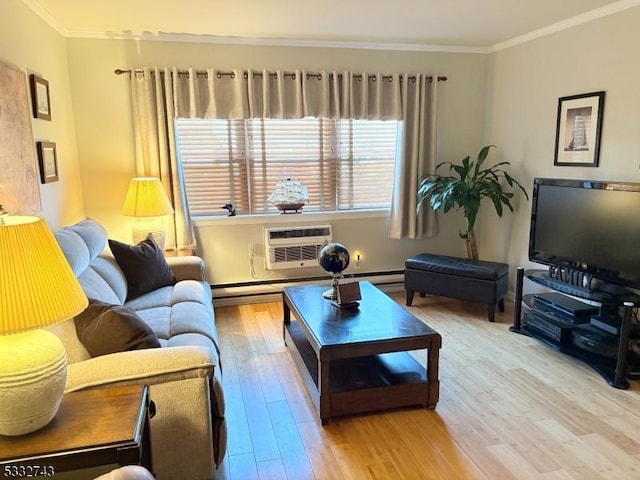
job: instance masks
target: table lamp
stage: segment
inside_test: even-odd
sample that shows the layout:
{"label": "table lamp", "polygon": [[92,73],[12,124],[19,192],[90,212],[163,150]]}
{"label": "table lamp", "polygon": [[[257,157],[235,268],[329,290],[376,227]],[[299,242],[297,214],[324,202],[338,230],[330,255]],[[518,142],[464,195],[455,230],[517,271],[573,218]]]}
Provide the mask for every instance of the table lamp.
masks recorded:
{"label": "table lamp", "polygon": [[45,426],[55,417],[61,402],[66,382],[67,360],[65,348],[56,335],[41,328],[66,320],[81,312],[87,305],[88,301],[71,268],[53,235],[43,219],[38,217],[5,215],[0,218],[0,435],[20,435],[32,432]]}
{"label": "table lamp", "polygon": [[133,242],[136,244],[146,239],[147,235],[151,233],[162,251],[165,243],[165,231],[162,216],[173,214],[174,211],[159,179],[154,177],[136,177],[131,180],[122,210],[124,215],[136,217],[133,228]]}

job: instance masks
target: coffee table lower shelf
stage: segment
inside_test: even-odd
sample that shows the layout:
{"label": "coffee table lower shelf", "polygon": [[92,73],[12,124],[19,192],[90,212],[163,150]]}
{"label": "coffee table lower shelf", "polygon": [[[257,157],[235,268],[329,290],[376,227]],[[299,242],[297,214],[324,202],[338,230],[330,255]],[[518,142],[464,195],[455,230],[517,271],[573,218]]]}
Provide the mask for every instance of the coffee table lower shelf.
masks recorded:
{"label": "coffee table lower shelf", "polygon": [[407,352],[394,352],[351,358],[337,359],[330,362],[329,393],[320,392],[318,377],[319,369],[317,356],[297,322],[293,320],[285,326],[285,342],[290,350],[310,396],[318,411],[323,424],[328,423],[330,417],[394,408],[421,405],[434,409],[436,404],[429,405],[429,393],[426,369]]}

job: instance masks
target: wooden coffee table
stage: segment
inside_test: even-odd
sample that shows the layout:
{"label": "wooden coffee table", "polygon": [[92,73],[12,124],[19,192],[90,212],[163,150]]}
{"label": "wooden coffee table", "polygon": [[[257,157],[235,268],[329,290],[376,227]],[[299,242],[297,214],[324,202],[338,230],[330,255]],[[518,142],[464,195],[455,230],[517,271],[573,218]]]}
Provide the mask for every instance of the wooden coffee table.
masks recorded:
{"label": "wooden coffee table", "polygon": [[30,434],[19,436],[0,436],[0,478],[9,477],[25,478],[34,476],[53,477],[59,472],[113,464],[127,465],[140,463],[152,472],[149,420],[155,408],[149,398],[148,386],[143,385],[129,385],[78,391],[65,394],[56,417],[47,426]]}
{"label": "wooden coffee table", "polygon": [[[292,354],[307,389],[318,411],[322,424],[327,424],[331,417],[421,404],[431,409],[435,408],[439,395],[438,365],[441,336],[370,283],[360,282],[362,299],[358,308],[342,310],[321,296],[328,286],[287,287],[283,289],[283,337]],[[427,349],[426,369],[410,355],[409,350]]]}

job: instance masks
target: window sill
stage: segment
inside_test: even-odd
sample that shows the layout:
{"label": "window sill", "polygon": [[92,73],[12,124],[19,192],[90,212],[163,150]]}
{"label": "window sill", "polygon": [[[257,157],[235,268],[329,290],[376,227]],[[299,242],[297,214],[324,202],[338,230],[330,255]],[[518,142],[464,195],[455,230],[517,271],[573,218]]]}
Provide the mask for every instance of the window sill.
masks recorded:
{"label": "window sill", "polygon": [[323,212],[305,212],[297,214],[276,214],[228,216],[204,217],[197,217],[192,220],[196,226],[219,226],[277,224],[304,223],[312,223],[325,222],[335,220],[349,220],[371,218],[385,218],[389,216],[389,209],[377,209],[370,210]]}

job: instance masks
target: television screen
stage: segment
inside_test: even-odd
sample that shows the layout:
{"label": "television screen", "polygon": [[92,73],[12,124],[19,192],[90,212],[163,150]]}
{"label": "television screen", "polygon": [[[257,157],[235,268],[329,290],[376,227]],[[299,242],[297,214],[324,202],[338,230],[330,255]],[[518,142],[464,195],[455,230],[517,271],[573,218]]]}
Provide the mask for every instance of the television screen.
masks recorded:
{"label": "television screen", "polygon": [[529,250],[529,259],[532,261],[585,273],[605,282],[640,289],[640,183],[535,178],[534,183]]}

